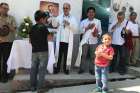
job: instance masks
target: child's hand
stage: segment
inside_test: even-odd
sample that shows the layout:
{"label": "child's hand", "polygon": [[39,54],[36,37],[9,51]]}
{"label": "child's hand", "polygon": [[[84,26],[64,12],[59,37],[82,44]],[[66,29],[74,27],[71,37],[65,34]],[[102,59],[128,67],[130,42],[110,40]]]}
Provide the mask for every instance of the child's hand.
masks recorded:
{"label": "child's hand", "polygon": [[50,34],[48,36],[48,41],[53,41],[53,36],[54,35]]}
{"label": "child's hand", "polygon": [[100,57],[102,53],[101,51],[97,51],[96,54],[97,57]]}

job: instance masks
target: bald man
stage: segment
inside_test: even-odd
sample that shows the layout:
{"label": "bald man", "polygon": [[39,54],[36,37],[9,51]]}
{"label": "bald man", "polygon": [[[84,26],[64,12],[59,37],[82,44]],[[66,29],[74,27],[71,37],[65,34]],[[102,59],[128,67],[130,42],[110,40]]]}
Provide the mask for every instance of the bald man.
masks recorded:
{"label": "bald man", "polygon": [[65,74],[69,74],[69,69],[70,71],[72,57],[73,45],[73,38],[74,32],[75,34],[78,30],[77,31],[78,25],[78,24],[75,18],[70,14],[71,6],[69,3],[64,3],[63,6],[63,14],[62,14],[56,18],[56,19],[58,23],[58,29],[56,37],[56,49],[55,53],[57,65],[56,64],[56,69],[54,73],[59,73],[60,71],[62,61],[62,57],[64,58],[63,69],[63,70]]}

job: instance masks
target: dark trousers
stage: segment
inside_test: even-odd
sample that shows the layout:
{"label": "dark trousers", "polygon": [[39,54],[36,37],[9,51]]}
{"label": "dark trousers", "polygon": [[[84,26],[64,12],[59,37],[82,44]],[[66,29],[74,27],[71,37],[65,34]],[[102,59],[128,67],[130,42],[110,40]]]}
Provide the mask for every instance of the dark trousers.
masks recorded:
{"label": "dark trousers", "polygon": [[125,73],[126,71],[126,64],[125,53],[126,53],[125,49],[123,45],[112,45],[112,46],[114,49],[115,53],[112,61],[110,67],[110,72],[118,71],[120,73]]}
{"label": "dark trousers", "polygon": [[57,64],[57,69],[56,67],[57,72],[61,72],[60,71],[62,60],[62,58],[64,58],[63,65],[63,71],[66,72],[66,65],[67,59],[68,47],[68,43],[62,42],[60,42],[59,51],[59,56]]}
{"label": "dark trousers", "polygon": [[10,54],[11,49],[12,45],[12,43],[10,42],[3,42],[5,43],[0,43],[0,81],[7,80],[8,80],[7,66],[7,61]]}
{"label": "dark trousers", "polygon": [[[95,53],[94,53],[97,46],[97,44],[84,44],[82,47],[82,54],[81,59],[80,70],[85,71],[85,68],[88,62],[88,65],[89,71],[94,71],[94,61],[93,61],[95,57]],[[89,56],[89,63],[87,60],[87,56]],[[88,53],[89,53],[89,54],[88,55]]]}

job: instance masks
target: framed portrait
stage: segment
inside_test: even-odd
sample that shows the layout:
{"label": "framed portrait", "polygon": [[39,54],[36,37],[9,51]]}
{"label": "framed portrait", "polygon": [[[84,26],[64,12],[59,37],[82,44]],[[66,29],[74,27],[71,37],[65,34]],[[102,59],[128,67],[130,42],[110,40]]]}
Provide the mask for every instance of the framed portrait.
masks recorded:
{"label": "framed portrait", "polygon": [[49,12],[49,16],[50,16],[48,20],[47,18],[47,24],[46,25],[48,28],[49,32],[55,33],[57,29],[56,28],[54,25],[55,23],[57,26],[56,22],[55,18],[56,20],[56,18],[59,14],[59,3],[44,1],[40,1],[40,10],[41,10],[47,13]]}
{"label": "framed portrait", "polygon": [[59,4],[54,2],[40,1],[40,10],[42,10],[46,12],[47,10],[50,14],[50,15],[55,17],[59,15]]}

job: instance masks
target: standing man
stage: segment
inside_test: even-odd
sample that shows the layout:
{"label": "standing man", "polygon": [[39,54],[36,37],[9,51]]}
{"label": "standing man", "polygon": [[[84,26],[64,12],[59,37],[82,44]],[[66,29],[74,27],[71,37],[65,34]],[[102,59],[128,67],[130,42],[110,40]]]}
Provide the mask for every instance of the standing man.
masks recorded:
{"label": "standing man", "polygon": [[[115,54],[111,63],[110,70],[110,72],[115,72],[116,70],[122,75],[124,75],[125,74],[127,69],[126,68],[126,60],[125,55],[126,51],[124,46],[125,40],[123,36],[121,34],[122,31],[125,31],[127,33],[129,31],[130,27],[129,23],[126,19],[125,21],[125,16],[124,12],[120,11],[122,12],[118,12],[117,16],[117,20],[111,24],[109,28],[109,32],[113,33],[112,34],[112,45],[115,51]],[[119,59],[118,57],[119,55]]]}
{"label": "standing man", "polygon": [[1,4],[0,2],[0,28],[1,32],[0,39],[0,79],[2,82],[6,82],[8,80],[7,67],[7,62],[11,49],[13,40],[15,39],[16,25],[16,23],[14,17],[8,14],[9,9],[9,5],[6,3],[2,2]]}
{"label": "standing man", "polygon": [[133,47],[131,58],[131,65],[133,65],[137,66],[138,64],[139,57],[140,45],[139,47],[140,43],[139,45],[140,38],[139,40],[140,37],[139,26],[137,22],[136,23],[137,13],[135,12],[131,12],[130,17],[130,21],[132,22],[131,26],[132,28],[131,29],[132,33],[132,37]]}
{"label": "standing man", "polygon": [[78,73],[80,74],[84,72],[85,70],[85,66],[87,63],[87,59],[86,61],[88,53],[90,53],[89,68],[89,72],[90,74],[94,74],[94,65],[92,61],[95,56],[95,54],[94,53],[98,42],[98,38],[100,37],[102,33],[101,24],[100,20],[96,19],[95,16],[95,11],[96,11],[94,7],[89,7],[87,10],[87,17],[89,18],[84,19],[81,23],[80,27],[83,35],[82,39],[80,43],[80,45],[78,57],[76,62],[76,66],[80,66],[80,69]]}
{"label": "standing man", "polygon": [[56,49],[55,53],[56,59],[57,64],[56,69],[54,73],[59,73],[60,71],[62,61],[62,57],[64,58],[63,69],[63,70],[65,74],[69,74],[69,69],[70,71],[72,57],[73,45],[73,39],[74,33],[78,32],[77,31],[77,27],[78,25],[75,18],[70,14],[71,7],[69,3],[64,3],[63,6],[63,11],[64,13],[62,15],[58,16],[56,20],[57,20],[58,24],[58,29],[56,37]]}
{"label": "standing man", "polygon": [[2,3],[0,4],[1,8],[0,19],[0,24],[2,22],[6,23],[4,24],[7,25],[9,27],[10,31],[7,37],[7,41],[9,42],[13,42],[15,40],[16,28],[16,22],[14,17],[8,14],[9,9],[9,5],[6,3]]}

